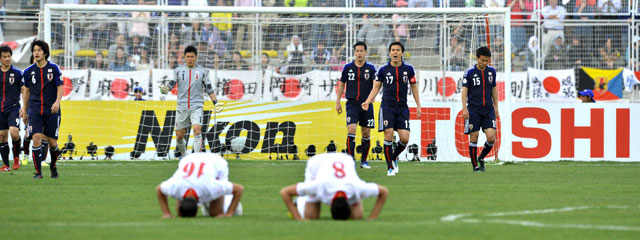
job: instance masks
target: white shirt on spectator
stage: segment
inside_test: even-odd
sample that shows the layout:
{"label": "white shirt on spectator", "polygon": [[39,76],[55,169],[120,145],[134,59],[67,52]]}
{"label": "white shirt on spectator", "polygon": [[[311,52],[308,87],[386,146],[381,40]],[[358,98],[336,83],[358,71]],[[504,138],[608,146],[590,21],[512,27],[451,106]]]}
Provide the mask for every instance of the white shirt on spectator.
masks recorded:
{"label": "white shirt on spectator", "polygon": [[597,6],[601,13],[618,13],[622,9],[622,5],[621,0],[598,0]]}
{"label": "white shirt on spectator", "polygon": [[[561,30],[565,29],[562,23],[562,21],[565,17],[566,13],[566,9],[563,7],[558,5],[554,8],[550,5],[546,5],[542,10],[542,15],[544,18],[543,27],[547,29]],[[550,19],[548,18],[552,15],[557,15],[555,16],[559,19]]]}
{"label": "white shirt on spectator", "polygon": [[[188,2],[188,6],[208,6],[208,1],[206,0],[189,0]],[[189,14],[189,18],[193,19],[195,18],[199,18],[204,19],[208,18],[209,14],[207,13],[198,13],[192,12],[190,13]]]}

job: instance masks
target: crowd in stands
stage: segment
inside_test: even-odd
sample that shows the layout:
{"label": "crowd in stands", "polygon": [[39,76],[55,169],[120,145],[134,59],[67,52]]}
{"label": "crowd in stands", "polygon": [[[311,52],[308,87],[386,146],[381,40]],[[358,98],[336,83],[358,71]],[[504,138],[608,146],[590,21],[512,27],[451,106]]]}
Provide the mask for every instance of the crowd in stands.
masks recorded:
{"label": "crowd in stands", "polygon": [[[499,0],[357,0],[357,7],[396,7],[401,8],[440,7],[510,7],[512,12],[511,43],[505,43],[501,36],[493,36],[492,47],[497,54],[493,56],[493,62],[500,62],[504,57],[501,53],[505,46],[510,46],[514,57],[521,57],[523,64],[517,71],[536,66],[534,59],[542,57],[545,69],[562,69],[583,66],[611,69],[626,66],[629,54],[628,31],[626,26],[589,25],[589,21],[596,19],[629,19],[628,2],[620,0]],[[200,53],[198,63],[208,68],[241,70],[259,68],[262,64],[246,61],[253,46],[253,28],[249,21],[231,21],[232,18],[249,19],[256,15],[248,14],[214,13],[165,13],[131,12],[114,14],[106,13],[93,13],[90,17],[94,19],[117,19],[113,21],[96,21],[81,26],[84,31],[75,31],[80,48],[93,50],[94,54],[77,58],[75,67],[117,71],[143,70],[157,67],[162,60],[158,58],[158,35],[167,34],[168,38],[166,45],[169,69],[183,63],[183,49],[189,45],[196,46]],[[287,24],[276,20],[286,18],[297,20],[307,18],[308,14],[262,14],[262,49],[278,54],[263,53],[260,57],[260,63],[268,62],[274,70],[289,74],[298,74],[315,69],[326,70],[345,63],[345,24],[331,24],[327,21],[318,21],[311,24]],[[427,38],[433,40],[419,40],[434,49],[432,54],[439,56],[440,34],[427,35],[422,28],[410,24],[409,17],[399,12],[388,17],[374,14],[356,16],[362,18],[364,23],[355,31],[356,39],[367,42],[372,60],[378,64],[387,61],[387,47],[390,42],[397,41],[407,44],[417,38]],[[461,71],[470,66],[471,47],[482,43],[472,43],[474,31],[468,26],[453,24],[446,49],[450,71]],[[261,0],[262,6],[289,7],[345,7],[345,0]],[[166,0],[169,6],[254,6],[254,0]],[[46,3],[139,5],[156,5],[157,0],[59,0]],[[164,15],[172,17],[167,29],[160,28],[154,19]],[[539,20],[542,24],[541,40],[535,37],[534,26],[530,22]],[[63,48],[63,38],[59,36],[53,38],[55,48]],[[0,19],[4,14],[5,1],[0,0]],[[567,19],[573,19],[572,25],[564,24]],[[38,2],[38,0],[21,0],[21,4],[27,1]],[[617,15],[606,15],[612,13],[622,13]]]}

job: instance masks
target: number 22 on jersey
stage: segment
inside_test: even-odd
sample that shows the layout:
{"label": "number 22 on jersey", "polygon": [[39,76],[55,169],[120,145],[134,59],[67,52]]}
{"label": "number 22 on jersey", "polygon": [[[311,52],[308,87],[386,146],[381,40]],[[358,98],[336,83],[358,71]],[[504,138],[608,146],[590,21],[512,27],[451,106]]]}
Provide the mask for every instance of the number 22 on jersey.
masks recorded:
{"label": "number 22 on jersey", "polygon": [[[183,167],[183,171],[186,175],[182,177],[184,178],[188,178],[193,175],[195,168],[195,164],[192,162],[190,162]],[[198,171],[196,178],[199,178],[203,173],[203,171],[205,164],[204,162],[201,162],[199,166]]]}

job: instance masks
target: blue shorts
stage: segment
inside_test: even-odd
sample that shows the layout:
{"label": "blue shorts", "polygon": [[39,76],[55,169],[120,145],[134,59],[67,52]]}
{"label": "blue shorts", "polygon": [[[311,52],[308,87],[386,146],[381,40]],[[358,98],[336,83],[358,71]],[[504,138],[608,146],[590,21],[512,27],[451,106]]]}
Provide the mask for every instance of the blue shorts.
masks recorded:
{"label": "blue shorts", "polygon": [[406,102],[384,102],[384,100],[381,104],[379,114],[379,126],[378,131],[381,132],[388,128],[392,128],[395,130],[403,129],[408,130],[410,129],[409,119],[410,121],[410,114],[408,106]]}
{"label": "blue shorts", "polygon": [[496,129],[495,114],[495,110],[493,106],[482,106],[468,105],[467,108],[469,112],[469,119],[465,119],[465,129],[464,133],[468,134],[479,131],[481,129],[485,130],[491,128]]}
{"label": "blue shorts", "polygon": [[360,102],[353,100],[348,100],[345,105],[346,107],[346,113],[347,117],[346,120],[347,125],[359,123],[360,127],[373,128],[375,124],[373,109],[373,104],[370,104],[367,111],[363,110]]}
{"label": "blue shorts", "polygon": [[30,135],[41,133],[50,138],[58,140],[58,135],[60,123],[61,118],[59,113],[55,114],[49,115],[29,114],[29,129]]}
{"label": "blue shorts", "polygon": [[17,127],[19,128],[20,121],[19,114],[19,108],[14,108],[14,109],[2,112],[0,112],[0,130],[5,130],[10,128],[8,127]]}

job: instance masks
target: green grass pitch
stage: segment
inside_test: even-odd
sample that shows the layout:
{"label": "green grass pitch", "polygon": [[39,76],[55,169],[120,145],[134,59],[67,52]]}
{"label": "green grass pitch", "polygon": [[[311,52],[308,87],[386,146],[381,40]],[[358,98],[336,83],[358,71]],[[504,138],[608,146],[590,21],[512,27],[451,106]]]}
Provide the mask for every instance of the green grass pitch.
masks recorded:
{"label": "green grass pitch", "polygon": [[[228,219],[215,219],[199,216],[194,219],[162,219],[155,195],[155,186],[169,177],[177,168],[177,161],[154,161],[142,162],[120,161],[68,161],[59,163],[60,179],[52,179],[46,167],[43,180],[32,180],[33,165],[23,166],[20,170],[0,174],[0,239],[519,239],[637,239],[640,234],[640,163],[590,162],[523,163],[499,165],[489,164],[485,173],[473,173],[469,163],[401,163],[399,175],[387,178],[384,162],[374,162],[369,170],[357,169],[362,180],[385,185],[390,189],[390,194],[378,220],[372,221],[332,221],[326,205],[322,208],[321,221],[297,222],[290,219],[278,193],[281,187],[303,180],[305,161],[229,160],[230,180],[245,185],[245,193],[242,200],[245,215]],[[367,217],[375,199],[368,199],[363,202]],[[175,214],[174,201],[169,202]]]}

